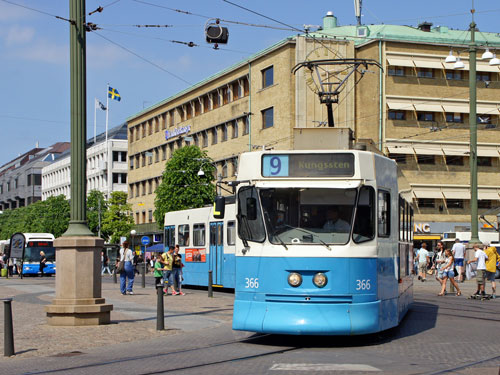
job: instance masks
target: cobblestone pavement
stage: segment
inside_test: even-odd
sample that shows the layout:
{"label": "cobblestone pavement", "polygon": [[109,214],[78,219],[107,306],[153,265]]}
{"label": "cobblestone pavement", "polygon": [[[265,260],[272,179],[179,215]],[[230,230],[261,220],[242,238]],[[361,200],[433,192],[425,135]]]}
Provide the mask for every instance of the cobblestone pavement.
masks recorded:
{"label": "cobblestone pavement", "polygon": [[[165,331],[156,331],[156,310],[157,296],[152,284],[152,278],[148,276],[148,284],[146,288],[140,288],[140,278],[136,279],[133,295],[121,295],[118,284],[111,283],[111,277],[105,276],[102,285],[102,296],[114,306],[111,316],[112,324],[99,326],[71,327],[47,326],[44,308],[54,298],[55,278],[0,278],[0,298],[13,297],[12,307],[16,358],[56,355],[63,353],[75,352],[97,347],[106,347],[113,344],[161,337],[218,325],[222,322],[231,320],[232,316],[233,295],[228,293],[214,293],[214,298],[207,298],[207,290],[185,290],[186,296],[173,296],[169,295],[164,297]],[[3,354],[3,343],[4,327],[1,323],[0,328],[1,354]],[[3,323],[3,306],[0,311]],[[0,356],[0,362],[8,359]]]}

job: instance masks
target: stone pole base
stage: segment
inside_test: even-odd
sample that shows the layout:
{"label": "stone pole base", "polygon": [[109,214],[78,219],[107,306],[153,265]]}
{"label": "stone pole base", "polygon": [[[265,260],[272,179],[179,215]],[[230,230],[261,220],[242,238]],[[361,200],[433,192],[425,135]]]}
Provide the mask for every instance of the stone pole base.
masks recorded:
{"label": "stone pole base", "polygon": [[45,308],[49,325],[60,326],[77,326],[110,324],[110,313],[113,308],[112,304],[105,304],[105,299],[101,297],[101,261],[100,254],[105,241],[97,237],[85,236],[70,236],[58,238],[53,242],[56,249],[56,298]]}

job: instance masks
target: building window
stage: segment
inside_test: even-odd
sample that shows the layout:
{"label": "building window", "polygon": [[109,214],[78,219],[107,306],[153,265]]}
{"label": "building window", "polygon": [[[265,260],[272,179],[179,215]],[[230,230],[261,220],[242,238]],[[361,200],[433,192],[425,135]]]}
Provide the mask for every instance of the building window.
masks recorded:
{"label": "building window", "polygon": [[129,131],[129,135],[130,143],[133,143],[134,139],[134,128],[130,128]]}
{"label": "building window", "polygon": [[159,148],[155,148],[154,152],[155,156],[155,163],[158,162],[159,162],[160,152]]}
{"label": "building window", "polygon": [[210,111],[210,99],[208,95],[205,95],[203,98],[203,112],[205,113],[209,111]]}
{"label": "building window", "polygon": [[218,142],[218,131],[217,127],[214,127],[212,130],[212,145],[217,144]]}
{"label": "building window", "polygon": [[463,209],[464,207],[464,200],[460,199],[446,199],[446,204],[449,210],[450,209]]}
{"label": "building window", "polygon": [[446,70],[446,79],[449,80],[462,80],[463,78],[463,71],[457,70]]}
{"label": "building window", "polygon": [[481,209],[488,209],[492,208],[493,205],[491,200],[478,200],[478,208]]}
{"label": "building window", "polygon": [[405,75],[405,71],[404,67],[390,66],[388,69],[388,75],[391,76],[403,76]]}
{"label": "building window", "polygon": [[449,165],[460,166],[464,165],[464,160],[463,156],[447,156],[445,157],[446,161],[446,164]]}
{"label": "building window", "polygon": [[264,129],[275,126],[274,125],[274,108],[272,107],[261,111],[262,115],[262,119],[263,127]]}
{"label": "building window", "polygon": [[166,160],[167,152],[167,150],[166,145],[163,145],[162,148],[162,160]]}
{"label": "building window", "polygon": [[224,87],[221,89],[223,102],[224,105],[229,103],[230,101],[230,92],[228,88],[229,87]]}
{"label": "building window", "polygon": [[227,162],[223,164],[222,169],[222,178],[227,178],[228,176],[228,166]]}
{"label": "building window", "polygon": [[221,141],[223,142],[227,141],[228,137],[228,129],[227,124],[223,124],[221,127],[222,133],[221,137]]}
{"label": "building window", "polygon": [[420,198],[418,199],[417,200],[417,205],[421,208],[434,208],[435,206],[435,201],[434,199],[424,198]]}
{"label": "building window", "polygon": [[126,173],[113,173],[112,180],[113,178],[113,183],[120,183],[124,184],[126,183],[126,179],[127,175]]}
{"label": "building window", "polygon": [[241,93],[240,86],[238,81],[234,82],[233,82],[231,86],[231,90],[233,94],[233,100],[236,100],[240,98],[241,97]]}
{"label": "building window", "polygon": [[429,68],[421,68],[417,69],[417,76],[420,78],[433,78],[434,76],[434,70]]}
{"label": "building window", "polygon": [[232,128],[232,138],[237,138],[238,136],[238,121],[233,121],[231,122]]}
{"label": "building window", "polygon": [[389,154],[388,157],[393,160],[398,164],[406,164],[406,155],[402,154]]}
{"label": "building window", "polygon": [[139,220],[140,219],[139,212],[136,212],[135,215],[135,224],[139,224],[140,223]]}
{"label": "building window", "polygon": [[205,130],[202,134],[202,147],[208,147],[208,132],[206,131]]}
{"label": "building window", "polygon": [[270,86],[274,84],[274,71],[273,66],[272,66],[262,70],[262,88],[265,88]]}
{"label": "building window", "polygon": [[388,114],[388,118],[391,120],[405,120],[406,111],[396,110],[389,110]]}
{"label": "building window", "polygon": [[155,132],[159,132],[159,125],[160,119],[159,117],[155,117],[154,121],[153,119],[155,127]]}
{"label": "building window", "polygon": [[417,120],[420,121],[434,121],[434,113],[432,112],[417,112]]}
{"label": "building window", "polygon": [[446,122],[449,123],[463,123],[463,114],[459,113],[446,113]]}
{"label": "building window", "polygon": [[199,99],[196,99],[194,103],[194,106],[195,116],[197,116],[201,114],[201,103]]}
{"label": "building window", "polygon": [[189,119],[191,119],[193,116],[192,107],[191,103],[188,103],[186,106],[186,111],[185,109],[186,114],[186,118]]}
{"label": "building window", "polygon": [[215,109],[219,107],[220,105],[220,100],[218,91],[214,91],[212,94],[212,108]]}
{"label": "building window", "polygon": [[146,211],[143,211],[142,214],[142,223],[146,223]]}
{"label": "building window", "polygon": [[199,138],[198,134],[194,134],[193,137],[193,141],[195,146],[199,147]]}
{"label": "building window", "polygon": [[148,222],[151,223],[153,222],[153,210],[148,210]]}
{"label": "building window", "polygon": [[175,120],[175,110],[170,110],[169,113],[169,127],[174,126]]}
{"label": "building window", "polygon": [[492,165],[492,158],[488,157],[482,157],[478,156],[477,159],[477,165],[480,166],[484,166],[491,167]]}
{"label": "building window", "polygon": [[476,74],[476,80],[479,81],[491,81],[490,73],[488,72],[483,72],[477,71]]}
{"label": "building window", "polygon": [[418,164],[424,164],[431,165],[435,164],[435,156],[433,155],[417,155],[417,160]]}
{"label": "building window", "polygon": [[247,135],[249,134],[250,126],[250,121],[249,116],[245,116],[247,117],[243,118],[243,135]]}
{"label": "building window", "polygon": [[477,118],[477,123],[478,125],[487,124],[491,124],[491,116],[487,115],[478,115]]}
{"label": "building window", "polygon": [[140,187],[139,183],[135,185],[135,197],[139,197],[139,193]]}
{"label": "building window", "polygon": [[152,194],[153,188],[153,180],[149,180],[147,183],[148,187],[148,194]]}
{"label": "building window", "polygon": [[146,194],[146,181],[144,181],[141,183],[142,187],[142,196],[145,196]]}

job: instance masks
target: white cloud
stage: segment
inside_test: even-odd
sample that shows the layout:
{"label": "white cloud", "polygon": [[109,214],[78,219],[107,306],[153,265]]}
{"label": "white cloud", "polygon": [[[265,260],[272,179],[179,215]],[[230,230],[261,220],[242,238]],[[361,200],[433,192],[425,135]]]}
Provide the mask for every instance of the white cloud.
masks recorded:
{"label": "white cloud", "polygon": [[32,17],[29,10],[11,4],[5,3],[0,3],[0,21],[10,21],[22,19],[28,19]]}
{"label": "white cloud", "polygon": [[65,45],[59,45],[52,42],[41,40],[43,41],[37,41],[29,45],[18,49],[11,52],[11,56],[22,59],[32,61],[62,65],[69,65],[69,46]]}
{"label": "white cloud", "polygon": [[123,65],[123,62],[128,59],[130,55],[128,53],[117,47],[112,45],[105,45],[89,44],[87,40],[87,65],[92,68],[108,68],[113,67],[117,65]]}
{"label": "white cloud", "polygon": [[5,37],[6,44],[9,46],[28,43],[33,40],[35,33],[35,29],[31,27],[13,26],[7,30]]}

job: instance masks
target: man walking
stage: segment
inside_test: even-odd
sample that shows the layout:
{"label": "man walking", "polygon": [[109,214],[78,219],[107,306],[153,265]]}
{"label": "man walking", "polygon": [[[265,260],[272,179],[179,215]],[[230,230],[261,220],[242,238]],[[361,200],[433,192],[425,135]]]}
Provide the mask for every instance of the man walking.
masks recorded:
{"label": "man walking", "polygon": [[479,248],[479,244],[474,244],[475,255],[474,259],[468,261],[467,264],[474,263],[472,262],[477,262],[477,273],[476,277],[477,285],[477,292],[473,295],[478,296],[480,295],[485,296],[485,281],[486,265],[486,261],[488,258],[485,252]]}
{"label": "man walking", "polygon": [[465,245],[461,243],[459,238],[455,238],[455,243],[452,248],[452,252],[457,270],[458,274],[458,282],[463,282],[464,263],[465,249]]}
{"label": "man walking", "polygon": [[172,290],[172,295],[178,295],[174,288],[173,272],[172,271],[174,258],[173,257],[174,250],[174,246],[170,246],[167,252],[162,255],[162,260],[161,262],[164,266],[163,278],[164,280],[165,288],[164,292],[168,295],[168,287],[171,286]]}
{"label": "man walking", "polygon": [[427,267],[429,263],[429,253],[426,249],[427,245],[424,241],[421,246],[417,253],[418,265],[418,270],[419,274],[417,279],[422,281],[422,282],[426,281],[426,275]]}

